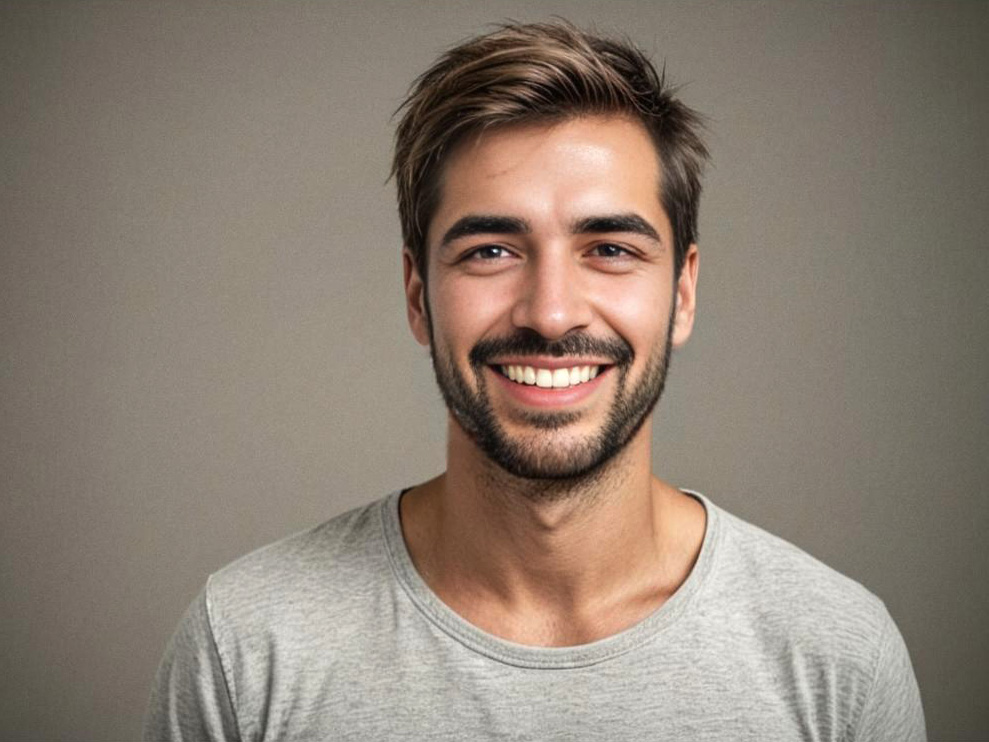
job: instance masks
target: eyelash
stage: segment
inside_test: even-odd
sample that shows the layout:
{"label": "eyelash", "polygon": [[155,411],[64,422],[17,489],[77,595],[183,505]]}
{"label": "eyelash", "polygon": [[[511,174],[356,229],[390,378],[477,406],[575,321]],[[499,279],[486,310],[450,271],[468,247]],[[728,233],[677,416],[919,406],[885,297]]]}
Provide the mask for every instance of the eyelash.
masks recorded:
{"label": "eyelash", "polygon": [[[498,245],[483,245],[469,251],[463,256],[462,260],[471,260],[492,261],[501,258],[507,257],[510,253],[508,248]],[[590,253],[597,253],[597,257],[616,259],[620,259],[633,257],[633,253],[630,249],[614,243],[601,243],[592,247]],[[500,255],[485,257],[484,253],[488,251],[496,251],[501,251]],[[613,250],[616,252],[603,255],[599,253],[604,249]]]}
{"label": "eyelash", "polygon": [[[592,247],[592,252],[598,252],[598,256],[604,258],[628,258],[633,256],[633,253],[627,248],[614,243],[602,243]],[[603,248],[613,249],[618,252],[610,255],[603,255],[599,253]]]}
{"label": "eyelash", "polygon": [[[463,260],[493,260],[505,257],[509,254],[509,250],[503,246],[497,245],[483,245],[469,251],[463,256]],[[502,254],[485,258],[482,254],[487,251],[493,251],[496,250],[501,251]]]}

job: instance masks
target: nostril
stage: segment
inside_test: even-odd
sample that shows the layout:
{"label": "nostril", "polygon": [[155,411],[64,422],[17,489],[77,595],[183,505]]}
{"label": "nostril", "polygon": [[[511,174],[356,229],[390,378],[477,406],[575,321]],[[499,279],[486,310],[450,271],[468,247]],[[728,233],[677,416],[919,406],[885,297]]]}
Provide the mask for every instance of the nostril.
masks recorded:
{"label": "nostril", "polygon": [[516,304],[512,318],[515,326],[532,330],[548,340],[556,340],[574,330],[587,327],[591,321],[591,313],[588,305],[581,297],[570,295],[562,295],[558,292],[548,295],[548,292],[529,292]]}

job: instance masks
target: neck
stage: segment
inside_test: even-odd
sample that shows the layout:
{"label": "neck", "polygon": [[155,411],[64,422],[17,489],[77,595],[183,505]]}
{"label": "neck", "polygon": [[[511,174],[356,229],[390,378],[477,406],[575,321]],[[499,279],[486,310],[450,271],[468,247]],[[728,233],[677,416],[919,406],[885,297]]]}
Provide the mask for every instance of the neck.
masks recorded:
{"label": "neck", "polygon": [[622,630],[657,608],[685,579],[703,536],[702,506],[651,476],[651,426],[646,423],[625,449],[589,476],[565,480],[526,480],[507,473],[485,457],[455,423],[451,422],[447,473],[406,494],[402,504],[403,527],[413,560],[426,582],[454,610],[483,629],[524,643],[555,644],[581,643]]}

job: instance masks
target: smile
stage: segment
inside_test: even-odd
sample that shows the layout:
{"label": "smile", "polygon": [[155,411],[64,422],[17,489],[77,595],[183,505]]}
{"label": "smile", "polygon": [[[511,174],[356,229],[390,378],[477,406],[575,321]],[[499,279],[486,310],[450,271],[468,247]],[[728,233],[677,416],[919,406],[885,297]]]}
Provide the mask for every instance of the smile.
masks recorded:
{"label": "smile", "polygon": [[587,365],[553,369],[541,368],[525,365],[501,365],[495,367],[502,375],[518,384],[534,386],[545,388],[567,388],[581,384],[596,378],[601,369],[600,365]]}

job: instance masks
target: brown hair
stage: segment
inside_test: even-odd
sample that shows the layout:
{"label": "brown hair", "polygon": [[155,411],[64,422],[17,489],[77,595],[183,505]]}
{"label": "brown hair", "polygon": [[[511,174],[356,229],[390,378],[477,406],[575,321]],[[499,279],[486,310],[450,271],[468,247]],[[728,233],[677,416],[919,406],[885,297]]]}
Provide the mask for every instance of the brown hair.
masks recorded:
{"label": "brown hair", "polygon": [[505,23],[492,32],[466,41],[445,53],[417,79],[397,112],[403,114],[397,129],[392,174],[396,179],[403,240],[412,254],[421,277],[426,280],[426,230],[438,204],[440,175],[445,156],[466,136],[494,126],[560,120],[587,114],[624,115],[640,120],[652,138],[660,157],[662,178],[659,188],[660,199],[673,227],[675,255],[674,275],[678,277],[687,249],[696,239],[700,177],[708,152],[700,136],[701,117],[677,99],[673,90],[645,55],[631,43],[592,35],[564,21],[527,24]]}

